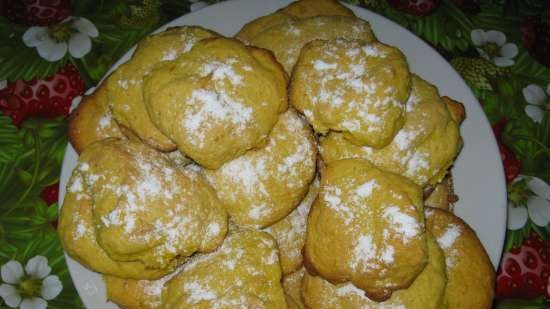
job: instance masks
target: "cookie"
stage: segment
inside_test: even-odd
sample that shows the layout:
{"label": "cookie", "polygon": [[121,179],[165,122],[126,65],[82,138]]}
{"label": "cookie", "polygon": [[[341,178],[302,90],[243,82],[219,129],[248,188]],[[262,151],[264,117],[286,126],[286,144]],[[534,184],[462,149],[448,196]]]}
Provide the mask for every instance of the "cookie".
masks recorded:
{"label": "cookie", "polygon": [[163,133],[176,143],[179,150],[201,165],[209,169],[216,169],[225,163],[234,159],[250,149],[264,145],[270,132],[277,120],[279,113],[287,109],[286,76],[270,52],[246,46],[237,40],[222,38],[214,38],[199,42],[189,51],[174,61],[158,66],[145,78],[143,91],[146,106],[152,121]]}
{"label": "cookie", "polygon": [[282,270],[285,275],[296,271],[303,265],[302,249],[305,243],[307,219],[312,204],[317,196],[319,189],[319,180],[315,179],[311,185],[307,194],[297,208],[292,211],[289,215],[272,225],[264,229],[264,230],[273,236],[277,242],[279,249]]}
{"label": "cookie", "polygon": [[230,233],[218,250],[212,253],[201,255],[194,258],[186,265],[180,273],[167,283],[163,298],[162,308],[169,309],[200,308],[217,308],[221,309],[250,308],[282,309],[287,307],[281,281],[282,276],[279,261],[276,243],[268,233],[252,230],[241,230]]}
{"label": "cookie", "polygon": [[139,42],[130,60],[118,67],[105,82],[108,90],[108,101],[114,118],[120,126],[125,128],[138,137],[145,143],[152,147],[162,151],[171,151],[176,149],[176,144],[159,130],[151,120],[144,104],[143,95],[143,77],[150,72],[153,67],[160,62],[172,60],[191,49],[195,43],[205,38],[217,36],[214,32],[195,26],[174,27],[160,33],[149,36]]}
{"label": "cookie", "polygon": [[275,54],[276,58],[285,68],[286,72],[290,74],[297,60],[301,50],[304,45],[316,39],[325,40],[340,38],[351,40],[357,40],[365,42],[371,42],[375,41],[375,37],[370,27],[369,23],[359,18],[347,16],[315,16],[307,18],[294,20],[292,19],[278,25],[269,28],[261,32],[253,38],[248,41],[250,44],[270,50]]}
{"label": "cookie", "polygon": [[283,280],[282,282],[285,295],[289,309],[305,309],[306,307],[302,299],[301,293],[302,289],[302,284],[303,278],[306,272],[305,268],[301,267],[301,268],[294,272],[283,276]]}
{"label": "cookie", "polygon": [[402,176],[379,170],[367,161],[358,159],[350,159],[333,162],[327,165],[322,175],[319,194],[313,205],[308,219],[306,241],[304,249],[305,264],[309,271],[322,277],[335,284],[349,282],[366,292],[369,298],[379,301],[388,299],[394,290],[407,289],[425,267],[427,262],[427,248],[423,217],[422,189]]}
{"label": "cookie", "polygon": [[495,282],[495,272],[487,254],[476,234],[462,219],[447,211],[435,208],[426,208],[426,227],[436,238],[445,256],[448,281],[446,289],[446,297],[449,309],[460,309],[464,308],[475,309],[488,309],[492,307]]}
{"label": "cookie", "polygon": [[107,87],[103,84],[96,88],[93,93],[84,97],[78,106],[71,114],[69,119],[68,136],[71,144],[77,153],[81,153],[85,147],[94,142],[109,138],[125,138],[117,123],[112,119],[112,114],[108,106]]}
{"label": "cookie", "polygon": [[107,275],[103,275],[103,280],[105,284],[108,300],[116,304],[123,309],[157,309],[161,308],[162,300],[162,293],[165,288],[166,282],[173,278],[180,270],[181,266],[173,272],[157,280],[146,280],[126,279]]}
{"label": "cookie", "polygon": [[348,140],[357,145],[381,148],[389,144],[404,124],[405,104],[409,96],[410,88],[410,77],[408,65],[404,55],[397,48],[378,42],[367,43],[353,40],[336,39],[327,41],[317,40],[305,45],[294,68],[289,87],[289,99],[292,105],[305,116],[316,132],[326,134],[329,130],[339,132]]}
{"label": "cookie", "polygon": [[[408,288],[395,291],[388,300],[381,302],[377,302],[370,299],[365,295],[364,291],[356,287],[351,283],[347,283],[334,285],[320,277],[311,275],[306,273],[302,282],[302,298],[308,308],[339,309],[353,309],[357,308],[368,309],[381,309],[396,308],[419,309],[446,309],[445,288],[447,280],[445,270],[445,259],[441,250],[433,237],[427,236],[428,252],[428,263],[420,274]],[[463,309],[468,307],[459,307]]]}
{"label": "cookie", "polygon": [[[111,259],[122,262],[140,261],[148,268],[161,270],[172,266],[180,259],[190,256],[196,252],[206,252],[214,250],[222,241],[227,229],[227,214],[210,186],[200,175],[187,172],[178,167],[162,154],[142,144],[130,141],[107,139],[88,146],[80,156],[78,165],[74,170],[67,188],[68,193],[76,195],[75,199],[67,199],[64,203],[61,218],[62,223],[68,221],[67,225],[60,223],[60,232],[69,240],[66,247],[70,247],[79,238],[70,236],[91,236]],[[88,208],[87,213],[92,215],[89,234],[78,225],[84,218],[72,209],[80,209],[80,199]],[[92,266],[92,269],[109,274]],[[88,252],[78,252],[78,257]],[[132,276],[118,276],[126,279]]]}
{"label": "cookie", "polygon": [[204,170],[205,175],[212,186],[216,191],[220,200],[226,208],[232,221],[239,225],[262,228],[269,226],[285,217],[296,208],[307,192],[310,184],[315,176],[317,151],[315,139],[308,125],[292,108],[282,114],[270,134],[266,146],[249,151],[243,155],[225,164],[216,170]]}
{"label": "cookie", "polygon": [[246,42],[268,28],[293,20],[301,19],[310,17],[323,15],[328,16],[338,15],[341,16],[354,16],[353,12],[335,0],[300,0],[290,4],[286,7],[282,8],[275,12],[265,16],[260,17],[244,25],[235,37]]}
{"label": "cookie", "polygon": [[331,133],[320,141],[321,156],[325,162],[329,163],[333,161],[349,158],[360,158],[368,160],[376,166],[384,170],[404,176],[422,187],[428,184],[436,184],[444,177],[460,149],[462,144],[458,123],[453,119],[453,115],[439,95],[435,87],[413,74],[411,94],[406,106],[406,120],[404,126],[397,134],[389,145],[380,149],[364,146],[358,146],[346,140],[341,133]]}

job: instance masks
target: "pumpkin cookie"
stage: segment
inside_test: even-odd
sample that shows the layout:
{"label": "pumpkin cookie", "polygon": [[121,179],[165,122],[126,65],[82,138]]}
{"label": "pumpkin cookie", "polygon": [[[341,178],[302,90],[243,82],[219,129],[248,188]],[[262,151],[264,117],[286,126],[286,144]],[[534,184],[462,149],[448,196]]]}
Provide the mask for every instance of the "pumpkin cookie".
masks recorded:
{"label": "pumpkin cookie", "polygon": [[302,281],[306,271],[304,267],[301,267],[300,269],[292,273],[285,275],[282,282],[285,295],[289,309],[305,309],[306,307],[302,299],[301,293],[302,289]]}
{"label": "pumpkin cookie", "polygon": [[[69,182],[68,193],[77,195],[65,201],[61,216],[60,229],[65,246],[69,253],[74,252],[77,258],[89,252],[78,252],[79,246],[78,239],[87,236],[91,237],[112,260],[123,262],[142,262],[146,268],[163,270],[172,266],[180,259],[187,257],[196,252],[206,252],[214,250],[224,238],[227,228],[227,215],[212,189],[200,175],[192,175],[176,166],[164,155],[142,144],[129,141],[108,139],[91,145],[84,150]],[[93,260],[88,264],[94,270],[124,278],[133,278],[133,275],[120,275],[94,267],[93,257],[87,258]],[[86,228],[81,227],[81,221],[90,219],[91,219],[89,235]],[[78,214],[81,207],[89,207],[84,214]],[[80,206],[80,199],[86,206]]]}
{"label": "pumpkin cookie", "polygon": [[[73,176],[68,184],[68,188],[59,217],[58,228],[58,232],[62,246],[68,255],[84,266],[94,271],[122,278],[143,279],[158,279],[168,274],[173,271],[178,261],[174,261],[163,269],[156,269],[147,267],[144,263],[137,261],[119,261],[113,260],[97,242],[94,226],[92,210],[93,206],[93,201],[90,195],[82,190],[82,180],[81,176]],[[76,170],[73,175],[80,174]]]}
{"label": "pumpkin cookie", "polygon": [[108,89],[108,101],[114,117],[118,124],[137,136],[144,142],[152,147],[162,151],[174,150],[176,146],[172,140],[164,135],[152,122],[145,107],[143,97],[143,77],[150,72],[153,67],[160,62],[172,60],[191,49],[195,43],[205,38],[217,36],[217,34],[205,29],[195,26],[183,26],[169,29],[163,32],[149,36],[140,42],[130,60],[119,67],[105,82]]}
{"label": "pumpkin cookie", "polygon": [[427,249],[424,229],[422,195],[421,188],[401,176],[381,171],[365,160],[352,159],[333,162],[327,165],[321,177],[320,191],[309,215],[304,253],[305,264],[308,270],[321,276],[334,283],[350,282],[366,292],[369,298],[380,301],[388,299],[395,290],[408,288],[425,266],[427,261]]}
{"label": "pumpkin cookie", "polygon": [[222,309],[249,308],[282,309],[287,307],[283,290],[281,284],[281,272],[276,244],[274,240],[267,233],[254,230],[243,230],[230,233],[218,250],[212,253],[200,255],[194,258],[185,265],[182,271],[167,283],[166,290],[163,295],[163,309],[176,309],[193,308],[202,309],[217,308]]}
{"label": "pumpkin cookie", "polygon": [[486,309],[491,308],[494,295],[495,273],[489,258],[481,243],[472,229],[461,219],[451,213],[444,210],[433,208],[426,208],[426,229],[435,236],[445,256],[448,281],[446,289],[446,297],[448,304],[448,309],[460,309],[464,308],[475,309]]}
{"label": "pumpkin cookie", "polygon": [[316,132],[325,134],[330,130],[342,132],[345,138],[357,145],[378,148],[385,146],[391,142],[404,123],[405,105],[410,89],[410,76],[407,62],[403,54],[396,48],[377,42],[369,43],[338,39],[326,41],[316,40],[305,45],[295,66],[290,83],[289,98],[292,105],[305,116]]}
{"label": "pumpkin cookie", "polygon": [[307,219],[312,204],[317,196],[319,189],[319,182],[317,178],[311,185],[307,194],[298,207],[287,216],[264,230],[272,235],[277,242],[279,248],[281,264],[283,274],[288,274],[297,270],[303,265],[302,249],[305,243]]}
{"label": "pumpkin cookie", "polygon": [[107,89],[104,83],[96,88],[92,94],[84,96],[77,108],[70,115],[68,132],[69,140],[77,153],[81,153],[86,146],[94,142],[102,140],[110,137],[117,138],[125,138],[117,124],[112,118],[112,114],[108,106]]}
{"label": "pumpkin cookie", "polygon": [[325,40],[329,40],[339,38],[362,41],[366,43],[375,41],[375,37],[370,27],[369,23],[359,18],[346,16],[316,16],[313,17],[295,20],[292,19],[285,22],[269,28],[263,31],[248,41],[252,45],[268,49],[274,53],[278,61],[282,64],[286,71],[290,74],[297,60],[301,50],[304,45],[316,39]]}
{"label": "pumpkin cookie", "polygon": [[204,167],[214,169],[235,158],[252,148],[264,145],[267,137],[277,120],[279,113],[287,109],[286,75],[268,51],[245,46],[235,39],[215,38],[198,42],[191,50],[174,61],[158,66],[145,80],[144,93],[146,106],[152,121],[163,133],[175,142],[181,151]]}
{"label": "pumpkin cookie", "polygon": [[364,146],[358,146],[346,140],[341,133],[331,133],[326,137],[321,139],[321,156],[326,163],[347,158],[361,158],[366,159],[381,169],[404,176],[421,186],[438,183],[442,179],[453,162],[462,145],[459,129],[459,123],[454,119],[460,119],[451,112],[440,96],[436,88],[416,75],[412,75],[412,90],[406,106],[406,120],[404,126],[397,134],[389,145],[380,149]]}
{"label": "pumpkin cookie", "polygon": [[217,193],[219,198],[226,208],[232,221],[242,226],[266,227],[286,217],[300,202],[306,194],[309,186],[315,175],[317,147],[314,137],[308,125],[293,109],[289,110],[280,116],[269,137],[267,145],[261,148],[251,150],[239,157],[225,164],[217,170],[204,170],[205,175]]}
{"label": "pumpkin cookie", "polygon": [[120,307],[124,309],[157,309],[161,308],[162,300],[162,293],[165,288],[166,282],[173,278],[181,269],[181,267],[173,272],[157,280],[147,280],[125,279],[113,276],[103,275],[103,279],[106,288],[108,300],[115,303]]}
{"label": "pumpkin cookie", "polygon": [[282,8],[274,13],[258,18],[246,24],[235,36],[237,38],[246,42],[268,28],[281,24],[288,21],[322,15],[329,16],[337,15],[340,16],[355,16],[352,11],[341,4],[336,0],[300,0],[290,4],[286,7]]}
{"label": "pumpkin cookie", "polygon": [[[445,271],[445,259],[442,252],[433,237],[428,236],[427,239],[429,259],[426,266],[410,286],[406,289],[394,291],[393,295],[388,300],[381,302],[377,302],[370,299],[365,295],[364,291],[356,287],[351,283],[347,283],[334,285],[320,277],[310,275],[306,273],[302,282],[302,297],[308,308],[339,309],[353,309],[357,308],[368,309],[381,309],[396,308],[419,309],[441,309],[446,308],[445,297],[446,276]],[[463,309],[471,307],[459,307]]]}

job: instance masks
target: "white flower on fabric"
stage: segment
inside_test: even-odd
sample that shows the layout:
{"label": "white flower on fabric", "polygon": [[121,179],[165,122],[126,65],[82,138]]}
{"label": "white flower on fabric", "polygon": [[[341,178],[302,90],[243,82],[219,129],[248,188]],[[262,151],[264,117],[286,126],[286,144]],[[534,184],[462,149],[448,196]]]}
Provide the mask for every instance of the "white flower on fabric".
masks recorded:
{"label": "white flower on fabric", "polygon": [[209,4],[208,2],[196,0],[190,0],[192,3],[190,7],[190,11],[193,12],[201,9],[208,6]]}
{"label": "white flower on fabric", "polygon": [[523,95],[527,103],[525,110],[526,114],[534,121],[540,123],[544,116],[545,111],[550,111],[550,84],[547,85],[546,92],[539,86],[532,83],[523,89]]}
{"label": "white flower on fabric", "polygon": [[99,32],[93,23],[86,18],[78,17],[68,17],[61,23],[48,27],[42,27],[34,26],[27,29],[22,38],[26,46],[31,47],[36,47],[39,55],[43,58],[49,61],[56,61],[62,59],[68,50],[71,56],[75,58],[80,58],[87,54],[91,49],[92,44],[91,39],[98,36]]}
{"label": "white flower on fabric", "polygon": [[514,181],[509,189],[508,218],[508,229],[515,230],[521,229],[526,223],[528,218],[537,225],[543,227],[550,223],[550,186],[543,180],[537,177],[520,175]]}
{"label": "white flower on fabric", "polygon": [[471,39],[479,54],[488,61],[492,61],[496,66],[503,67],[514,65],[515,61],[512,59],[518,55],[518,49],[515,43],[506,43],[506,37],[504,33],[495,30],[485,31],[480,29],[476,29],[471,32]]}
{"label": "white flower on fabric", "polygon": [[36,256],[28,260],[24,270],[21,264],[17,261],[12,260],[1,266],[0,271],[1,278],[4,283],[0,284],[0,296],[8,306],[12,308],[29,309],[45,309],[47,306],[47,300],[51,300],[58,296],[62,290],[62,284],[58,277],[54,275],[49,275],[51,271],[51,267],[49,267],[47,258],[43,256]]}

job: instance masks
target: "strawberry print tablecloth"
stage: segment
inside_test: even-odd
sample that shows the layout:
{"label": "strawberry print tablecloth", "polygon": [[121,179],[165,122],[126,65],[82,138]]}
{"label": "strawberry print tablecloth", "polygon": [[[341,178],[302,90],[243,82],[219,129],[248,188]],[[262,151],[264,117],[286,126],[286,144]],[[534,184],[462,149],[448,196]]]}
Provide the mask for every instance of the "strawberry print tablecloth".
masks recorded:
{"label": "strawberry print tablecloth", "polygon": [[[160,25],[191,10],[201,9],[212,2],[176,0],[128,0],[124,1],[66,0],[0,0],[0,308],[43,309],[67,309],[84,308],[70,278],[56,231],[58,209],[57,200],[60,169],[67,142],[67,118],[72,102],[100,80],[113,63],[140,39]],[[550,2],[542,0],[351,0],[350,2],[384,15],[412,31],[440,52],[462,76],[474,92],[492,124],[500,149],[501,157],[493,160],[503,160],[508,188],[508,230],[502,259],[497,276],[495,308],[550,308],[550,111]]]}

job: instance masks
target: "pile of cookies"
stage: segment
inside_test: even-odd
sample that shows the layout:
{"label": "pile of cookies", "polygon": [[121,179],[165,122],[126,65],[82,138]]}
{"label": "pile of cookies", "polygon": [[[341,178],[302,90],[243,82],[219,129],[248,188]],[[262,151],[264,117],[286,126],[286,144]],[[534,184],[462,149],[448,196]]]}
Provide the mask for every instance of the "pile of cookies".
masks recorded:
{"label": "pile of cookies", "polygon": [[241,308],[410,308],[427,309],[490,308],[493,295],[494,271],[481,244],[469,226],[449,211],[425,205],[449,194],[447,173],[462,145],[459,126],[465,116],[463,105],[440,95],[435,87],[409,71],[408,61],[398,49],[378,41],[368,23],[334,0],[302,0],[246,24],[234,38],[227,38],[212,31],[195,26],[174,27],[141,40],[131,58],[115,70],[90,95],[86,96],[72,115],[69,130],[70,141],[80,158],[70,178],[59,221],[59,235],[67,253],[87,268],[103,274],[109,300],[126,309]]}

